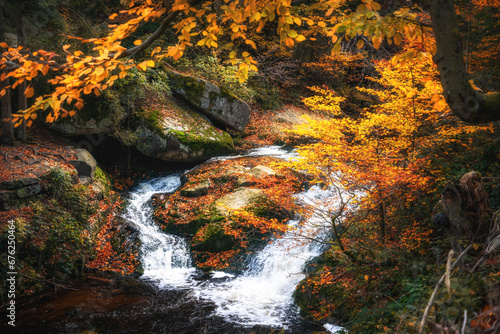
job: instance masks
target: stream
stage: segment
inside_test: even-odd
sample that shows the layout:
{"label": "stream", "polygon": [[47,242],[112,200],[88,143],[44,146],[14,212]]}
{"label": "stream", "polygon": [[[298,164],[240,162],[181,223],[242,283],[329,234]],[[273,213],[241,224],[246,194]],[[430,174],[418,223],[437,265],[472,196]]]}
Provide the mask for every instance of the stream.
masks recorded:
{"label": "stream", "polygon": [[[81,333],[86,330],[102,333],[263,333],[280,332],[283,328],[286,333],[312,333],[316,331],[326,331],[324,327],[304,321],[299,315],[299,309],[294,303],[292,295],[298,283],[305,278],[304,269],[307,263],[325,250],[324,245],[309,240],[303,236],[328,233],[323,224],[299,224],[299,220],[291,220],[292,229],[281,237],[273,240],[262,250],[247,258],[249,268],[243,273],[238,275],[221,271],[206,273],[199,270],[192,265],[188,243],[181,237],[164,233],[153,220],[152,195],[173,193],[181,184],[181,177],[178,173],[144,181],[129,193],[129,201],[124,218],[138,230],[141,243],[141,260],[144,270],[143,276],[134,284],[119,288],[90,287],[87,291],[68,291],[57,299],[39,306],[34,305],[31,314],[21,319],[24,326],[19,332],[26,333]],[[298,200],[310,205],[317,205],[333,194],[317,187],[312,188],[296,195]],[[274,156],[288,159],[293,155],[277,147],[269,147],[249,152],[250,156]],[[338,327],[331,325],[325,325],[329,332],[334,333]],[[312,220],[321,218],[312,216]]]}

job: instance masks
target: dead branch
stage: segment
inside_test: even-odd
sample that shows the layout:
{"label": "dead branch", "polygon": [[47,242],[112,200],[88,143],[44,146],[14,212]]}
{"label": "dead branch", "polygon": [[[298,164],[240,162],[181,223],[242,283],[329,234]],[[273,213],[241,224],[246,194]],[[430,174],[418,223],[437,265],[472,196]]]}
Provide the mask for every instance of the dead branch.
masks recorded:
{"label": "dead branch", "polygon": [[53,282],[47,280],[34,277],[32,277],[19,273],[17,274],[28,279],[29,279],[38,281],[51,284],[55,287],[60,288],[67,290],[79,291],[79,290],[74,288],[70,288],[66,286]]}
{"label": "dead branch", "polygon": [[111,279],[102,278],[93,276],[87,276],[86,278],[90,279],[91,280],[97,281],[102,283],[111,284],[111,285],[115,283],[115,281]]}
{"label": "dead branch", "polygon": [[[431,296],[424,312],[424,314],[421,321],[419,325],[419,329],[418,333],[420,334],[423,332],[424,326],[426,322],[428,314],[433,304],[434,300],[441,285],[445,279],[446,275],[447,274],[443,274],[440,279],[436,284],[435,288]],[[449,270],[451,273],[451,271],[460,261],[465,254],[471,249],[472,245],[471,243],[456,259],[451,265]],[[447,270],[448,272],[448,267]]]}

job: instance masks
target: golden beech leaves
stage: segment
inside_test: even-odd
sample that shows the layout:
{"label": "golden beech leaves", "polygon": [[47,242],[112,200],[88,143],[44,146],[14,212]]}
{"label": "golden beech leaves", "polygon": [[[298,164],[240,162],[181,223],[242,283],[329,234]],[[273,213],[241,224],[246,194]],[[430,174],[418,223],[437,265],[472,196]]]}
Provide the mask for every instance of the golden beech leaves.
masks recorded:
{"label": "golden beech leaves", "polygon": [[[298,16],[301,11],[294,7],[291,0],[248,0],[236,1],[226,0],[215,10],[212,1],[172,0],[169,5],[159,0],[138,0],[129,2],[129,7],[109,17],[112,22],[108,35],[100,38],[83,39],[67,36],[93,46],[93,53],[85,54],[79,50],[72,51],[76,46],[66,43],[59,54],[54,51],[39,50],[31,51],[22,47],[13,48],[4,43],[0,44],[3,49],[3,56],[0,60],[0,69],[9,66],[9,72],[2,74],[2,80],[11,78],[12,89],[23,82],[54,71],[55,77],[46,81],[55,86],[53,92],[36,98],[24,113],[33,114],[40,110],[50,110],[46,120],[51,122],[68,113],[63,110],[81,109],[83,105],[82,95],[91,94],[99,95],[102,91],[113,85],[116,80],[124,78],[132,67],[144,71],[167,57],[177,60],[183,56],[189,47],[221,48],[228,51],[230,63],[237,67],[236,76],[240,82],[246,81],[250,73],[257,70],[255,53],[236,51],[237,46],[247,45],[255,52],[259,49],[254,39],[267,25],[274,30],[282,45],[290,48],[306,40],[307,33],[303,33],[303,26],[310,26],[331,38],[334,52],[341,50],[342,42],[357,38],[357,48],[363,48],[370,44],[375,48],[380,48],[383,42],[400,45],[404,42],[413,42],[419,52],[431,53],[435,51],[434,41],[426,36],[430,29],[420,22],[428,19],[418,7],[402,8],[391,15],[380,16],[381,5],[376,1],[364,0],[351,13],[343,13],[338,8],[347,0],[322,0],[319,5],[327,13],[327,18]],[[171,15],[176,15],[170,28],[176,33],[177,41],[166,47],[156,47],[150,53],[150,58],[134,64],[133,55],[151,45],[150,39],[133,41],[134,47],[128,50],[122,44],[142,23],[165,20]],[[408,50],[406,54],[394,60],[405,62],[419,56],[417,51]],[[33,99],[35,93],[31,88],[25,92]],[[221,42],[222,34],[230,38],[230,42]],[[1,91],[0,95],[4,95],[7,87]],[[12,63],[16,64],[16,68],[12,69]],[[443,107],[438,103],[436,108]]]}
{"label": "golden beech leaves", "polygon": [[25,91],[25,94],[27,98],[29,98],[33,96],[34,92],[34,90],[32,86],[31,85],[27,87]]}
{"label": "golden beech leaves", "polygon": [[315,120],[306,117],[307,123],[296,127],[291,133],[315,139],[318,141],[301,147],[297,150],[301,158],[284,164],[290,167],[313,174],[321,183],[326,181],[351,191],[363,191],[365,195],[360,199],[363,206],[374,207],[385,198],[397,197],[406,201],[413,201],[412,196],[427,188],[430,180],[428,173],[422,173],[429,165],[429,152],[433,152],[436,143],[453,141],[457,134],[484,130],[489,131],[488,127],[469,126],[461,123],[452,127],[449,120],[453,117],[441,94],[442,90],[437,69],[429,55],[428,57],[394,65],[390,62],[382,61],[376,63],[378,77],[370,79],[383,89],[358,88],[359,93],[376,96],[378,103],[363,110],[361,115],[349,116],[342,112],[342,105],[344,98],[338,96],[333,90],[322,87],[311,87],[314,95],[303,100],[310,109],[333,114],[332,119],[322,120]]}

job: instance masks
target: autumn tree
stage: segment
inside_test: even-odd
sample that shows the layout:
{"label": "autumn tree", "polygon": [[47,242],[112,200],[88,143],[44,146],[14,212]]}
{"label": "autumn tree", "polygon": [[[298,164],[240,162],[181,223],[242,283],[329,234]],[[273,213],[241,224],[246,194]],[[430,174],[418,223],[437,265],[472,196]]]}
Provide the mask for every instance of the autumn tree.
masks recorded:
{"label": "autumn tree", "polygon": [[[168,6],[162,1],[129,1],[129,8],[111,16],[110,34],[102,38],[80,39],[85,43],[93,44],[94,54],[86,54],[68,44],[63,47],[63,54],[58,54],[53,50],[29,50],[22,47],[13,48],[2,42],[4,51],[0,66],[6,71],[2,79],[10,78],[12,82],[4,87],[0,93],[4,97],[6,90],[28,82],[25,92],[28,98],[35,96],[34,87],[30,82],[37,76],[47,75],[51,69],[58,74],[48,82],[54,86],[54,92],[36,98],[27,109],[13,115],[13,121],[17,126],[26,118],[28,125],[40,110],[49,110],[46,121],[51,122],[60,117],[71,116],[84,105],[82,95],[91,94],[99,95],[101,91],[113,85],[116,80],[126,76],[128,70],[134,66],[144,70],[167,56],[178,60],[190,46],[225,49],[231,63],[238,66],[237,76],[244,82],[250,70],[258,70],[253,55],[249,51],[238,52],[238,45],[245,45],[253,49],[258,48],[249,31],[261,32],[265,26],[272,26],[284,46],[292,47],[306,38],[299,33],[302,25],[316,26],[332,39],[334,50],[340,50],[343,41],[362,35],[377,48],[384,42],[399,44],[405,39],[421,41],[420,51],[436,53],[435,59],[439,63],[446,100],[456,115],[468,122],[477,123],[497,119],[499,93],[480,94],[468,83],[456,29],[457,25],[453,0],[441,1],[429,0],[424,4],[429,8],[437,49],[429,38],[423,38],[431,30],[426,13],[418,7],[405,8],[382,15],[383,9],[379,3],[369,0],[365,0],[352,12],[338,7],[346,4],[347,0],[332,0],[320,1],[326,8],[326,17],[313,19],[294,15],[295,9],[290,0],[277,0],[259,1],[255,0],[235,1],[226,0],[221,4],[200,0],[175,0]],[[131,35],[142,23],[156,21],[160,23],[156,31],[143,41],[137,40],[134,47],[124,48],[124,39]],[[149,59],[135,64],[131,59],[136,55],[149,48],[168,30],[175,31],[177,38],[176,45],[156,46],[151,50]],[[221,44],[221,36],[228,36],[231,41]],[[416,57],[418,53],[414,49],[405,56]]]}
{"label": "autumn tree", "polygon": [[[330,119],[318,120],[305,117],[307,123],[292,130],[293,134],[314,138],[315,142],[297,148],[300,158],[284,164],[313,175],[318,181],[331,187],[335,194],[328,201],[329,205],[321,212],[334,232],[330,242],[337,245],[347,256],[352,256],[351,246],[342,241],[342,235],[350,235],[349,228],[372,230],[377,225],[378,244],[382,245],[412,225],[399,226],[394,216],[397,207],[411,207],[416,199],[428,190],[431,180],[441,174],[430,165],[437,152],[436,148],[453,141],[461,134],[492,129],[486,126],[480,127],[454,122],[447,105],[443,98],[438,71],[429,56],[420,60],[414,59],[394,64],[385,60],[375,63],[378,76],[370,79],[378,88],[356,88],[359,92],[373,97],[376,103],[357,114],[346,114],[342,108],[344,98],[331,89],[319,87],[311,87],[314,95],[303,100],[310,109],[330,115]],[[367,239],[373,238],[373,231],[366,234]]]}

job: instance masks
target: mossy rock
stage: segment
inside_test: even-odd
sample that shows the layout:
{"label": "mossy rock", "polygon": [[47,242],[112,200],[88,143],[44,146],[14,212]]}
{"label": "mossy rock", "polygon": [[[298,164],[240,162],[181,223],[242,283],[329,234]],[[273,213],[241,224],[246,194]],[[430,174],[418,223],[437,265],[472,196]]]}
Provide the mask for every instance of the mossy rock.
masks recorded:
{"label": "mossy rock", "polygon": [[210,179],[207,179],[202,182],[198,184],[190,185],[188,185],[184,187],[180,190],[180,195],[184,197],[198,197],[203,196],[208,194],[210,185],[211,184]]}
{"label": "mossy rock", "polygon": [[225,234],[223,228],[219,222],[213,222],[208,225],[203,238],[202,242],[195,242],[191,244],[192,251],[202,251],[214,253],[219,252],[227,251],[232,249],[235,247],[235,243],[232,237]]}
{"label": "mossy rock", "polygon": [[50,125],[50,129],[66,136],[75,136],[93,134],[97,134],[112,133],[115,128],[129,116],[129,108],[124,108],[120,99],[120,93],[112,90],[105,90],[101,96],[97,97],[86,97],[84,101],[84,107],[80,110],[72,117],[60,118]]}
{"label": "mossy rock", "polygon": [[237,190],[222,197],[214,202],[214,207],[218,214],[224,216],[228,216],[231,211],[246,208],[257,203],[258,200],[264,198],[264,191],[260,189],[246,188],[238,188]]}
{"label": "mossy rock", "polygon": [[[136,129],[133,136],[133,145],[142,153],[148,156],[171,162],[198,162],[206,160],[214,156],[230,153],[234,148],[233,140],[229,134],[216,128],[204,117],[196,112],[185,108],[170,101],[163,112],[150,112]],[[151,115],[155,115],[155,118],[149,117]]]}
{"label": "mossy rock", "polygon": [[234,130],[243,131],[250,119],[250,107],[243,101],[226,89],[218,86],[208,81],[202,79],[172,71],[168,71],[172,91],[179,96],[180,96],[195,108],[215,120]]}

